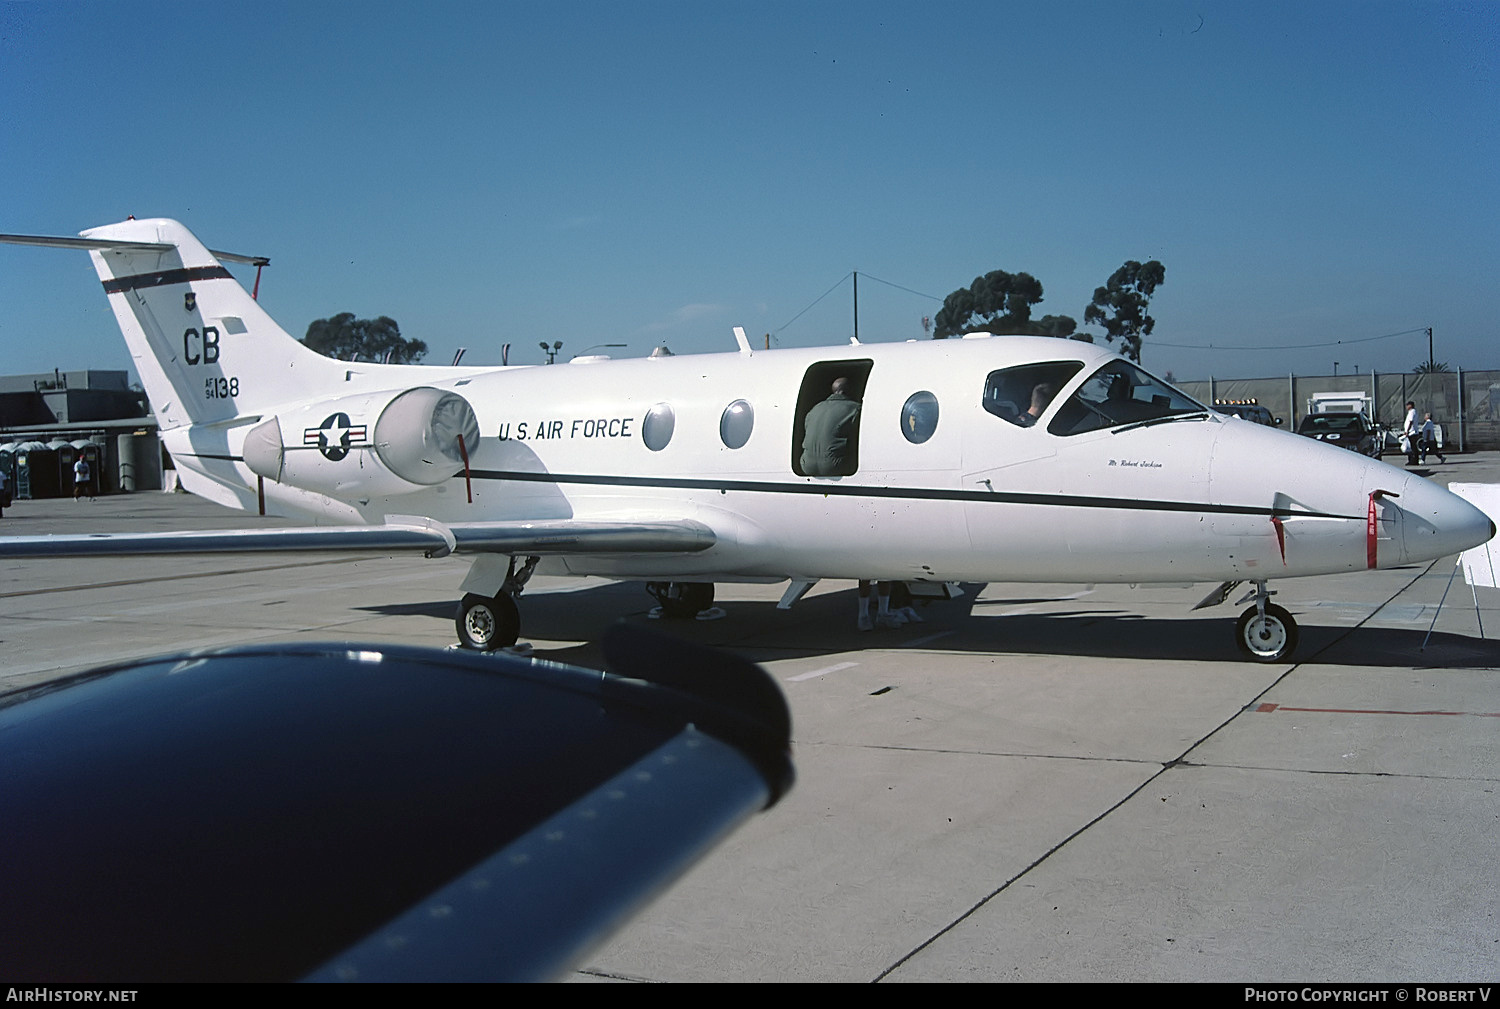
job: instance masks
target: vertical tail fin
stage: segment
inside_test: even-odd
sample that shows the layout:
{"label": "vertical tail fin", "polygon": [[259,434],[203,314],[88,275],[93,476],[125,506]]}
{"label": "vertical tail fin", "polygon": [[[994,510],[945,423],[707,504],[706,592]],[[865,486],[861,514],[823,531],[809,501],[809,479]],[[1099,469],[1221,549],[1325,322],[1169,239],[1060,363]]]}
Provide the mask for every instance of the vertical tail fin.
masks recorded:
{"label": "vertical tail fin", "polygon": [[284,331],[185,227],[172,219],[129,220],[82,233],[92,242],[117,242],[121,245],[90,249],[90,254],[163,431],[261,413],[281,403],[314,395],[339,379],[343,366],[308,349]]}

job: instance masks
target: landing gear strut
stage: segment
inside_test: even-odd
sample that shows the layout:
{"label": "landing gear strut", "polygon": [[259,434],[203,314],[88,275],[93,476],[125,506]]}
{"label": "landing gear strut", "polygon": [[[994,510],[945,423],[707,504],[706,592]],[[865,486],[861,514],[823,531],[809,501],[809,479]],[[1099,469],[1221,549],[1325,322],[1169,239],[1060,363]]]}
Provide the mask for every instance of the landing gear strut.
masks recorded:
{"label": "landing gear strut", "polygon": [[493,597],[468,592],[460,601],[455,619],[455,624],[460,646],[469,650],[486,651],[509,647],[516,643],[520,629],[520,616],[516,599],[521,593],[539,561],[539,557],[529,557],[518,571],[515,558],[511,558],[505,584]]}
{"label": "landing gear strut", "polygon": [[661,606],[661,617],[669,619],[694,619],[702,611],[713,606],[715,586],[710,583],[648,582],[645,587]]}
{"label": "landing gear strut", "polygon": [[1298,628],[1290,613],[1283,608],[1270,603],[1269,599],[1274,593],[1267,590],[1265,580],[1255,582],[1255,604],[1244,611],[1239,618],[1236,627],[1236,642],[1241,651],[1253,660],[1268,663],[1282,661],[1294,651],[1298,642]]}

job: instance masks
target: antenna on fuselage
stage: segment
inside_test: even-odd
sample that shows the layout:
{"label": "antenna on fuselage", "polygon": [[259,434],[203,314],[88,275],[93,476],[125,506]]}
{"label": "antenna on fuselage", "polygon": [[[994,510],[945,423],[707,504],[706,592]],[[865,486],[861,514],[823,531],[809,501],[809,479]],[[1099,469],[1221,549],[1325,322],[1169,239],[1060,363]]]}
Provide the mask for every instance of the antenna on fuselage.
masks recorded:
{"label": "antenna on fuselage", "polygon": [[747,335],[742,327],[736,326],[732,330],[741,353],[747,355],[754,354],[748,340]]}

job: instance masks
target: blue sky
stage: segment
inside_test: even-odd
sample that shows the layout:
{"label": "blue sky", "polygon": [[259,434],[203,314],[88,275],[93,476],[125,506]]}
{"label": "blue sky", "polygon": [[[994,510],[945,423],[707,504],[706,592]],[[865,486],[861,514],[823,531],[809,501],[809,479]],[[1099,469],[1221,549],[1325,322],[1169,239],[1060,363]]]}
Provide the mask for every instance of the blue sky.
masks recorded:
{"label": "blue sky", "polygon": [[[914,338],[948,292],[993,269],[1032,272],[1047,292],[1036,312],[1081,316],[1094,288],[1126,259],[1160,259],[1167,268],[1143,362],[1180,379],[1407,369],[1426,357],[1426,333],[1370,339],[1433,326],[1437,358],[1463,368],[1500,368],[1493,301],[1500,265],[1500,5],[1489,3],[838,3],[0,3],[0,233],[70,234],[131,215],[177,217],[211,247],[271,257],[260,300],[294,337],[316,317],[390,315],[441,364],[466,345],[466,363],[498,363],[501,343],[513,343],[512,364],[542,361],[538,341],[563,340],[565,354],[620,341],[636,356],[663,342],[679,353],[733,349],[731,325],[784,347],[845,343],[853,329],[849,271],[861,273],[859,333],[866,342]],[[0,246],[0,372],[129,366],[106,300],[83,254]]]}

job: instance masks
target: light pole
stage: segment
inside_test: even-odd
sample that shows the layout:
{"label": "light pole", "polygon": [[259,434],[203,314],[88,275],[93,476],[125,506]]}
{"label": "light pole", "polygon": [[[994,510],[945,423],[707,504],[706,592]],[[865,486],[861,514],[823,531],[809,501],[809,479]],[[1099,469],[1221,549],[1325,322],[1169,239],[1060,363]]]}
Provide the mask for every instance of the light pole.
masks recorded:
{"label": "light pole", "polygon": [[556,341],[550,347],[544,340],[538,345],[548,357],[547,364],[551,365],[555,363],[555,357],[563,345],[562,341]]}

